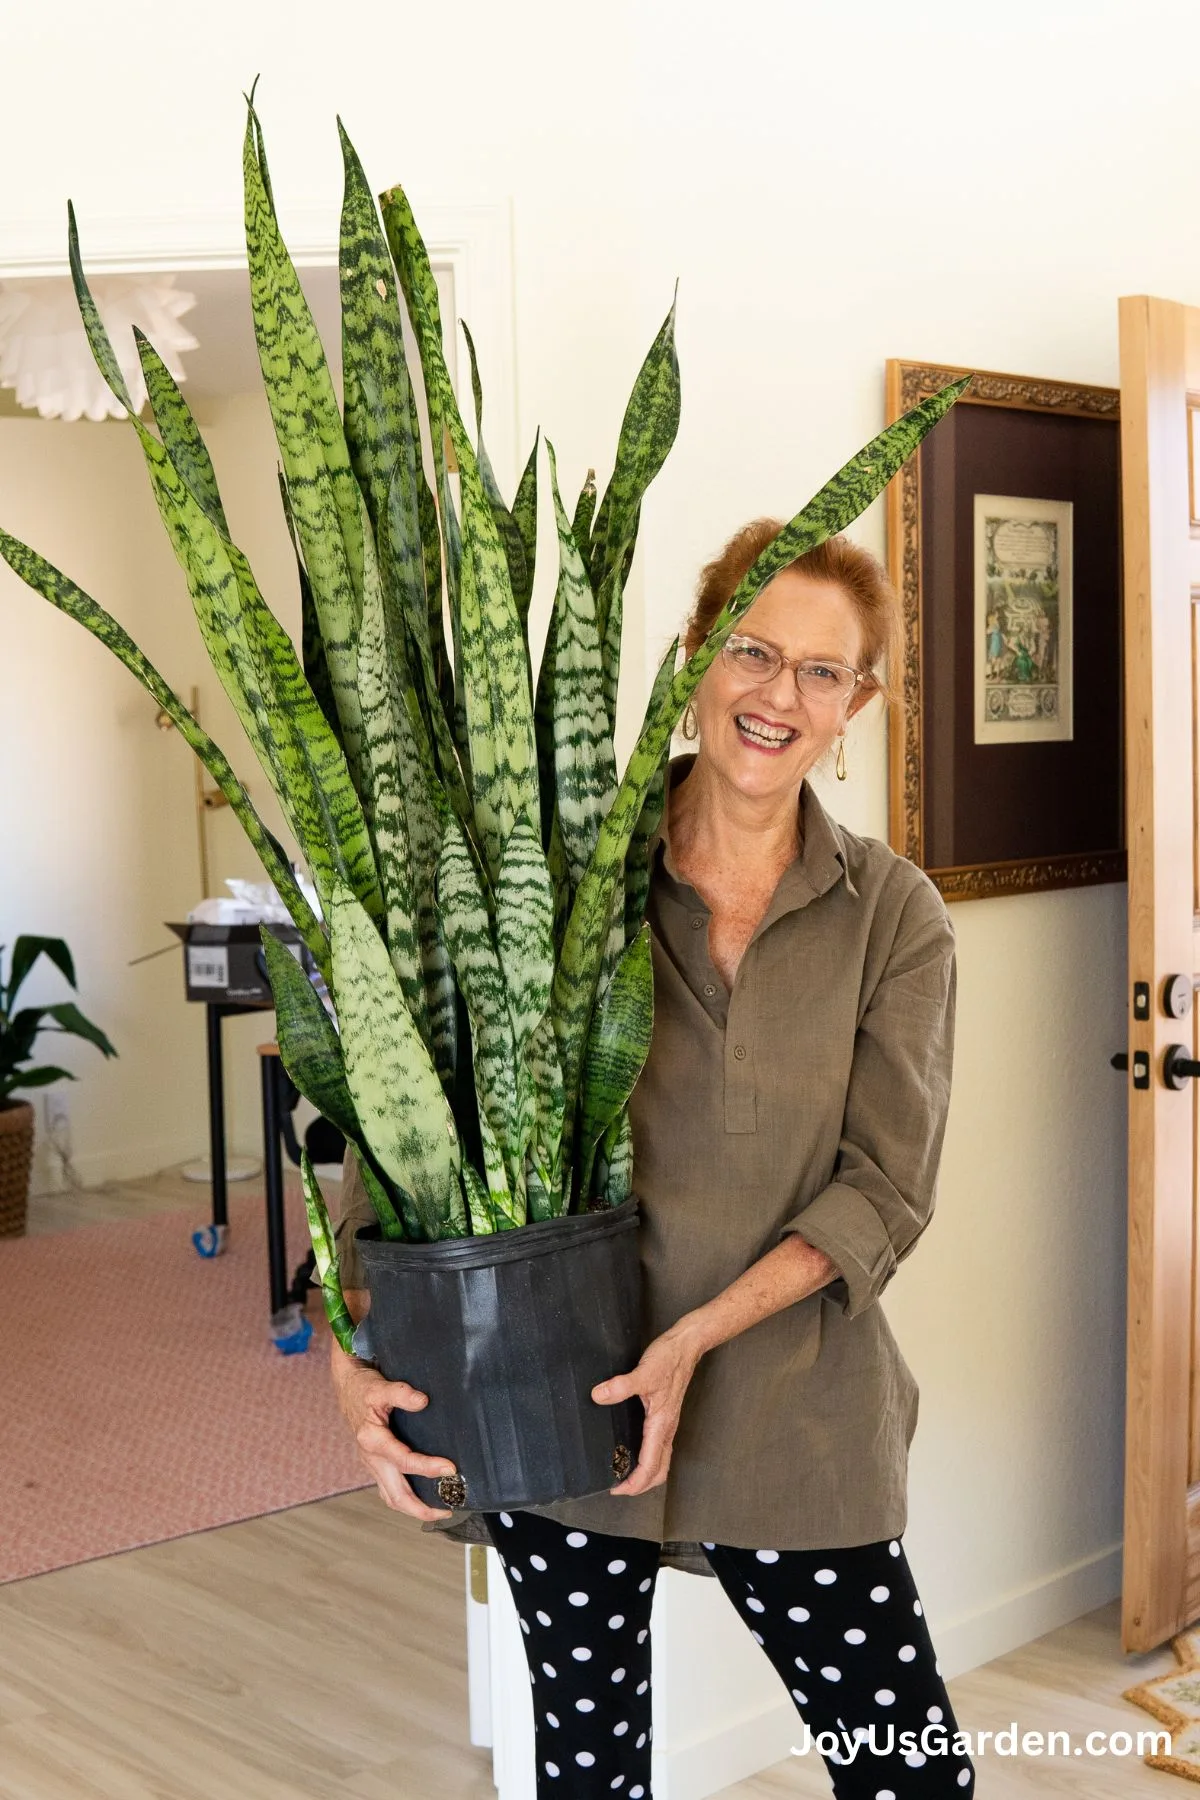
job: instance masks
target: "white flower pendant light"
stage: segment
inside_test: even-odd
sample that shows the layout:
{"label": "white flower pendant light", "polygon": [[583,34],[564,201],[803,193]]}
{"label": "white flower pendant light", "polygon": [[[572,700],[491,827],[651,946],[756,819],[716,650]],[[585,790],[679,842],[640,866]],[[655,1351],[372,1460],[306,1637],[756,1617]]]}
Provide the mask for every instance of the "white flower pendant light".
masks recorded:
{"label": "white flower pendant light", "polygon": [[[89,349],[70,278],[64,277],[0,280],[0,387],[14,389],[18,405],[36,409],[41,417],[67,420],[121,418],[126,412],[98,371]],[[179,353],[197,348],[199,343],[178,321],[196,304],[195,296],[176,288],[174,275],[111,275],[94,278],[90,284],[136,408],[139,412],[147,395],[132,329],[140,326],[177,382],[186,379]]]}

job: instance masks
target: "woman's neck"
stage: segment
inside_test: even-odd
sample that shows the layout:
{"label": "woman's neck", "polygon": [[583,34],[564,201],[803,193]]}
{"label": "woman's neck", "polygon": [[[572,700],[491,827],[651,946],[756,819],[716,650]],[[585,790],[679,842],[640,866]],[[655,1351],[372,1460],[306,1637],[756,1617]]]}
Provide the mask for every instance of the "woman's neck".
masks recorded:
{"label": "woman's neck", "polygon": [[671,785],[667,825],[676,861],[701,859],[713,868],[779,869],[797,857],[801,846],[798,795],[794,792],[768,796],[748,796],[723,779],[703,756],[699,756],[685,780]]}

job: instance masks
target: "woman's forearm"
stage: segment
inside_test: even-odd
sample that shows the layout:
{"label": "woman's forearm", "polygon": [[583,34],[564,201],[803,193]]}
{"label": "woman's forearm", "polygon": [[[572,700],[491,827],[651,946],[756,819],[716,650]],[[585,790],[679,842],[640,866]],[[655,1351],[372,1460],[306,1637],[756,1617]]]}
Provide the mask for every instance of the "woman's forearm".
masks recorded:
{"label": "woman's forearm", "polygon": [[684,1339],[699,1357],[766,1318],[817,1291],[841,1273],[830,1257],[793,1233],[751,1266],[748,1270],[713,1299],[682,1317],[667,1335]]}

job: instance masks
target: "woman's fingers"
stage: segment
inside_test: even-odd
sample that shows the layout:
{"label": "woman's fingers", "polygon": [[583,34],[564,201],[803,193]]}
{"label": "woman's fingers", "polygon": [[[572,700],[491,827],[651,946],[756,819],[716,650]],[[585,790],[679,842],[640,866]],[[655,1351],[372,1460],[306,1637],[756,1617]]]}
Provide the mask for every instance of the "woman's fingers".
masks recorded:
{"label": "woman's fingers", "polygon": [[678,1421],[678,1414],[650,1411],[646,1416],[637,1464],[629,1476],[609,1492],[631,1495],[644,1493],[664,1480],[669,1469],[671,1450]]}
{"label": "woman's fingers", "polygon": [[406,1477],[410,1475],[420,1475],[432,1479],[455,1472],[455,1465],[447,1458],[417,1452],[395,1437],[386,1424],[368,1423],[358,1428],[356,1439],[361,1459],[376,1482],[385,1501],[392,1508],[425,1519],[447,1517],[449,1511],[429,1508],[415,1495]]}

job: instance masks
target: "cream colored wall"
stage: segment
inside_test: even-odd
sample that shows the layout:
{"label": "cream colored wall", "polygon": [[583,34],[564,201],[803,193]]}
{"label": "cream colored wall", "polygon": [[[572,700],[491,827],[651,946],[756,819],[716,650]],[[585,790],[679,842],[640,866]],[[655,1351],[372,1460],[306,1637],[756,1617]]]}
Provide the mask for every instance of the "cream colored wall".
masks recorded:
{"label": "cream colored wall", "polygon": [[[375,181],[403,176],[417,200],[512,202],[519,443],[550,427],[568,488],[610,448],[633,370],[681,276],[679,335],[685,402],[679,445],[649,504],[630,635],[653,663],[684,611],[696,565],[750,512],[795,507],[883,421],[883,360],[895,354],[1107,383],[1117,379],[1116,295],[1147,290],[1200,300],[1194,107],[1188,84],[1197,51],[1194,9],[1160,0],[1012,0],[1003,8],[785,5],[671,0],[608,9],[603,24],[540,0],[503,10],[472,0],[456,9],[453,51],[436,17],[357,0],[333,30],[315,0],[247,7],[212,0],[203,30],[130,1],[98,13],[75,1],[44,20],[27,13],[9,38],[13,67],[56,70],[57,106],[45,108],[32,81],[13,82],[0,123],[0,159],[21,171],[18,212],[41,226],[73,191],[81,216],[237,213],[241,87],[261,67],[261,99],[280,205],[336,211],[339,177],[331,115],[340,108]],[[908,1542],[950,1668],[994,1653],[1111,1592],[1120,1529],[1124,1137],[1121,1082],[1106,1066],[1124,1020],[1123,888],[958,905],[961,983],[956,1087],[936,1223],[889,1293],[886,1309],[923,1389]],[[29,904],[56,893],[56,868],[104,893],[109,917],[130,890],[123,864],[153,865],[125,796],[165,780],[164,745],[146,742],[136,692],[71,630],[4,586],[5,637],[36,672],[47,658],[82,689],[67,719],[25,738],[53,768],[16,793],[17,843],[59,834]],[[183,1142],[195,1124],[181,1100],[160,1097],[163,1041],[194,1071],[196,1054],[165,966],[148,965],[145,1011],[120,1012],[116,973],[88,997],[120,1036],[154,1021],[140,1092]],[[878,720],[851,733],[851,779],[830,797],[849,826],[884,833],[887,759]],[[0,518],[48,528],[43,470],[4,475]],[[114,519],[66,524],[79,570],[100,557],[118,581],[123,551]],[[104,783],[76,726],[105,692],[117,783]],[[191,851],[181,822],[175,862],[144,906],[146,930],[184,895],[171,890]],[[625,694],[624,741],[644,683],[635,666]],[[191,654],[163,621],[167,653],[190,676]],[[96,1101],[128,1074],[89,1069]],[[857,535],[882,550],[878,508]],[[138,1118],[139,1083],[130,1081],[121,1117]],[[82,796],[107,809],[103,843]],[[240,454],[218,420],[217,453]]]}

